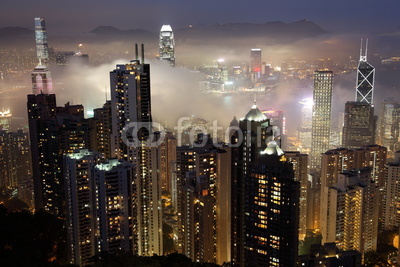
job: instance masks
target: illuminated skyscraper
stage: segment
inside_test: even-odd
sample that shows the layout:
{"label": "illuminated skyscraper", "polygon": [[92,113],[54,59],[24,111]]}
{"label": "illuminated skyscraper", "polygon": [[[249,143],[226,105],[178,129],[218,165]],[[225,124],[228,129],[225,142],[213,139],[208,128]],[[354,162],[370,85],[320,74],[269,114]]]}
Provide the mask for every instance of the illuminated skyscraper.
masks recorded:
{"label": "illuminated skyscraper", "polygon": [[371,176],[371,171],[368,167],[354,171],[339,173],[337,183],[327,189],[326,199],[328,200],[326,207],[328,216],[321,219],[321,224],[324,243],[331,242],[336,242],[339,249],[344,251],[349,250],[357,250],[363,253],[376,250],[377,246],[378,224],[378,190]]}
{"label": "illuminated skyscraper", "polygon": [[51,74],[47,67],[46,67],[49,56],[48,48],[47,35],[45,23],[45,19],[42,17],[35,17],[35,34],[36,46],[37,58],[39,62],[31,74],[31,77],[33,89],[33,94],[51,94],[53,89],[52,82]]}
{"label": "illuminated skyscraper", "polygon": [[285,152],[285,156],[288,162],[292,163],[295,177],[294,176],[295,181],[300,182],[300,187],[299,210],[299,239],[303,239],[306,235],[307,225],[307,209],[308,205],[313,205],[307,203],[307,196],[308,192],[307,188],[309,187],[308,182],[309,184],[308,177],[308,154],[302,154],[299,152],[293,152],[287,151],[289,152]]}
{"label": "illuminated skyscraper", "polygon": [[250,74],[253,82],[255,83],[259,79],[261,75],[262,63],[262,58],[261,49],[255,48],[253,49],[251,49],[251,53]]}
{"label": "illuminated skyscraper", "polygon": [[367,103],[359,102],[346,102],[345,106],[344,121],[342,146],[348,148],[356,148],[361,147],[367,145],[371,145],[375,144],[375,129],[376,121],[374,115],[374,108],[371,104]]}
{"label": "illuminated skyscraper", "polygon": [[159,50],[159,56],[160,60],[167,60],[169,61],[171,66],[175,66],[175,53],[174,49],[175,49],[174,35],[172,29],[170,25],[163,25],[160,31]]}
{"label": "illuminated skyscraper", "polygon": [[314,74],[313,106],[312,129],[312,142],[310,156],[310,165],[312,169],[320,170],[321,166],[321,153],[323,153],[329,149],[330,130],[331,122],[331,109],[332,99],[333,79],[333,75],[332,71],[315,71]]}
{"label": "illuminated skyscraper", "polygon": [[388,151],[388,157],[393,158],[394,154],[400,147],[399,139],[400,135],[400,106],[398,102],[394,99],[388,99],[383,101],[380,115],[379,120],[379,141],[377,142],[383,146],[387,147]]}
{"label": "illuminated skyscraper", "polygon": [[[161,179],[159,171],[160,167],[160,148],[146,146],[147,137],[152,134],[151,129],[152,124],[151,107],[150,80],[150,65],[144,63],[144,50],[142,44],[142,61],[138,59],[138,50],[136,44],[136,60],[132,60],[130,63],[117,65],[115,70],[110,72],[111,103],[112,129],[111,144],[111,155],[127,161],[135,165],[135,188],[137,197],[135,205],[137,208],[134,218],[138,233],[138,244],[137,251],[138,255],[149,256],[156,254],[163,255],[162,228],[161,193]],[[134,129],[137,130],[137,138],[133,138],[133,136],[123,130],[125,126],[129,127],[128,123],[139,123],[141,126]],[[136,145],[127,145],[127,141],[136,141]]]}
{"label": "illuminated skyscraper", "polygon": [[47,38],[47,34],[45,22],[45,18],[43,17],[35,17],[35,33],[36,47],[37,57],[39,61],[39,65],[45,65],[49,58],[48,43]]}
{"label": "illuminated skyscraper", "polygon": [[137,229],[133,223],[133,216],[134,209],[132,205],[135,198],[133,194],[133,165],[116,159],[104,160],[100,153],[85,149],[81,149],[68,154],[64,158],[64,176],[66,189],[68,253],[70,263],[77,264],[83,266],[88,264],[94,255],[103,251],[114,253],[122,251],[130,253],[136,252],[137,238]]}
{"label": "illuminated skyscraper", "polygon": [[300,151],[303,153],[309,154],[311,147],[312,125],[312,114],[313,102],[312,98],[307,98],[305,99],[304,99],[299,102],[301,106],[301,124],[299,128],[298,129],[298,136],[300,143],[301,141],[301,146]]}
{"label": "illuminated skyscraper", "polygon": [[[357,74],[356,97],[355,102],[347,102],[345,106],[342,146],[348,148],[355,148],[367,145],[371,145],[375,144],[376,120],[374,116],[373,98],[374,82],[375,69],[367,62],[367,46],[366,48],[365,55],[362,55],[362,44],[361,44],[359,64],[357,70]],[[368,39],[366,44],[368,46]]]}
{"label": "illuminated skyscraper", "polygon": [[293,266],[297,266],[298,244],[299,193],[300,189],[300,183],[295,180],[293,166],[281,151],[276,147],[276,143],[272,141],[261,156],[254,162],[250,164],[249,172],[246,178],[245,188],[244,219],[244,266]]}
{"label": "illuminated skyscraper", "polygon": [[359,64],[357,70],[356,94],[356,102],[361,102],[369,104],[373,104],[374,82],[375,68],[367,62],[368,38],[366,42],[365,54],[363,56],[362,45],[362,41],[361,39],[360,58]]}
{"label": "illuminated skyscraper", "polygon": [[[235,266],[296,266],[298,245],[298,227],[300,183],[295,180],[293,165],[280,148],[274,139],[273,128],[268,118],[254,104],[251,109],[239,123],[240,132],[233,133],[232,144],[240,144],[232,149],[232,261]],[[297,160],[292,156],[293,163]]]}
{"label": "illuminated skyscraper", "polygon": [[392,230],[396,228],[400,223],[400,169],[400,152],[395,152],[395,159],[393,163],[389,163],[386,167],[385,172],[385,184],[383,192],[383,230]]}

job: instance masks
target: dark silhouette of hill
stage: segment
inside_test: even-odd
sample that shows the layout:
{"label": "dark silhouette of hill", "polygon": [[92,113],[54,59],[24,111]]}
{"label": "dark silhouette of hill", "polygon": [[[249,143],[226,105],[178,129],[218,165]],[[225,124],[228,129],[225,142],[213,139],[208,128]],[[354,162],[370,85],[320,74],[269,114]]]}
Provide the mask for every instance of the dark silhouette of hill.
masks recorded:
{"label": "dark silhouette of hill", "polygon": [[[177,43],[216,44],[226,44],[227,41],[234,41],[244,42],[250,38],[257,38],[261,40],[266,44],[275,43],[284,43],[317,36],[327,33],[313,22],[308,20],[302,20],[297,22],[287,23],[278,21],[268,22],[263,24],[249,23],[231,23],[208,25],[200,25],[184,28],[174,28],[175,39]],[[52,33],[48,33],[49,45],[68,42],[74,43],[78,42],[97,43],[102,44],[115,41],[122,41],[150,43],[158,43],[158,39],[159,33],[140,29],[136,29],[122,30],[112,26],[99,26],[89,32],[65,36],[61,34],[52,35]],[[17,43],[31,46],[34,41],[34,31],[26,28],[16,27],[8,27],[4,28],[0,28],[0,45],[14,44]]]}

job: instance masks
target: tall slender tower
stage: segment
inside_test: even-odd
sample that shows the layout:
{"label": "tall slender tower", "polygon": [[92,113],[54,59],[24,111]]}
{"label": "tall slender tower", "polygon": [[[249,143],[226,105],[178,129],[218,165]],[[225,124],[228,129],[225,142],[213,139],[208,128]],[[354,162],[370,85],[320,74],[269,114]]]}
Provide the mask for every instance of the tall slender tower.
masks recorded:
{"label": "tall slender tower", "polygon": [[170,25],[163,25],[161,28],[160,32],[159,49],[159,56],[160,60],[167,60],[169,61],[171,66],[175,66],[175,53],[174,49],[175,49],[174,35],[172,29]]}
{"label": "tall slender tower", "polygon": [[323,153],[329,149],[331,114],[332,93],[333,85],[333,71],[314,71],[314,85],[313,98],[314,104],[313,108],[312,129],[312,139],[310,163],[312,169],[321,170],[321,153]]}
{"label": "tall slender tower", "polygon": [[361,42],[360,59],[357,71],[356,96],[355,102],[347,102],[345,105],[344,121],[342,145],[347,148],[357,148],[362,146],[375,144],[376,118],[374,114],[373,98],[374,82],[375,69],[367,61],[367,51],[368,39],[366,45],[365,55],[363,55],[362,46]]}
{"label": "tall slender tower", "polygon": [[[138,49],[136,44],[136,60],[133,60],[126,64],[117,65],[116,69],[110,72],[111,104],[112,128],[111,145],[112,147],[111,156],[121,158],[135,165],[136,204],[137,210],[135,217],[137,222],[138,240],[138,244],[137,251],[138,255],[149,256],[156,254],[163,255],[162,236],[161,188],[160,170],[160,147],[146,147],[146,142],[151,132],[152,121],[151,110],[150,81],[150,65],[144,63],[144,49],[142,44],[142,60],[138,60]],[[124,131],[125,125],[129,127],[129,123],[136,123],[138,129],[136,141],[129,133]],[[128,140],[137,142],[133,147],[124,142]]]}
{"label": "tall slender tower", "polygon": [[36,47],[37,57],[39,61],[39,65],[46,64],[47,60],[49,59],[49,55],[47,38],[47,34],[45,22],[45,18],[43,17],[36,17],[34,18],[35,22],[35,33]]}
{"label": "tall slender tower", "polygon": [[363,40],[361,40],[360,56],[360,61],[357,70],[356,93],[356,102],[361,102],[371,104],[373,103],[374,83],[375,72],[375,68],[370,64],[367,61],[368,40],[367,38],[366,43],[365,53],[363,56],[362,44]]}
{"label": "tall slender tower", "polygon": [[52,93],[53,88],[52,83],[51,73],[46,66],[49,58],[47,35],[45,23],[45,19],[42,17],[35,17],[35,31],[36,49],[38,62],[39,62],[31,74],[32,83],[33,87],[33,93],[36,94],[42,94],[40,93],[48,94]]}

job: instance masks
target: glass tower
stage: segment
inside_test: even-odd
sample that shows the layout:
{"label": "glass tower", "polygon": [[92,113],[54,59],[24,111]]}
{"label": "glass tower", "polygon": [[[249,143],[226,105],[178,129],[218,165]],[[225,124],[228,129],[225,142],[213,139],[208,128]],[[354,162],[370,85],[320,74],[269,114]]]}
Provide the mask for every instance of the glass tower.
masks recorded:
{"label": "glass tower", "polygon": [[46,62],[49,58],[47,35],[44,17],[35,17],[35,37],[36,43],[37,57],[39,61],[39,65],[46,63]]}
{"label": "glass tower", "polygon": [[326,152],[329,148],[329,147],[331,116],[332,88],[333,89],[333,71],[314,71],[314,86],[313,97],[314,103],[313,107],[312,130],[312,138],[310,164],[311,162],[311,168],[320,170],[321,157],[321,153]]}
{"label": "glass tower", "polygon": [[366,54],[362,55],[362,42],[361,44],[360,55],[360,59],[359,64],[357,70],[356,93],[356,102],[362,102],[370,104],[374,103],[373,102],[374,81],[375,73],[375,69],[372,65],[367,62],[367,58],[368,40],[366,42],[366,48],[365,53]]}
{"label": "glass tower", "polygon": [[175,56],[174,49],[175,45],[174,40],[174,35],[172,29],[170,25],[163,25],[160,31],[159,52],[159,56],[160,60],[167,60],[169,61],[171,66],[175,66]]}

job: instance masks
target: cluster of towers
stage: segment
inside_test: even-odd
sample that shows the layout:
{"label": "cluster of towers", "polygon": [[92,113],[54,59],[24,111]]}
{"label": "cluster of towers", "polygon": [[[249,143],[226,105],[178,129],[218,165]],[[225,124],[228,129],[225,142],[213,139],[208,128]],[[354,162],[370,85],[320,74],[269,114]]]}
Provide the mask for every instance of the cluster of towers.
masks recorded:
{"label": "cluster of towers", "polygon": [[[35,209],[44,209],[65,219],[68,232],[69,262],[87,266],[93,256],[103,251],[113,252],[124,251],[143,256],[161,255],[170,251],[179,251],[195,261],[217,263],[232,262],[233,266],[296,266],[299,262],[305,265],[315,261],[343,264],[349,259],[361,263],[361,255],[377,248],[378,221],[381,217],[385,229],[391,229],[399,223],[397,198],[400,194],[395,185],[400,179],[399,154],[392,164],[386,165],[388,149],[375,143],[376,120],[373,110],[374,69],[361,52],[357,75],[356,100],[346,103],[343,133],[343,148],[330,149],[331,108],[333,85],[333,71],[315,70],[313,102],[304,101],[304,112],[312,111],[312,116],[305,117],[301,135],[308,141],[309,155],[295,151],[281,150],[281,136],[277,136],[274,127],[280,120],[260,111],[255,103],[243,118],[231,122],[230,140],[226,143],[218,143],[206,134],[199,134],[194,144],[180,146],[172,133],[154,129],[151,98],[150,64],[145,63],[143,44],[140,58],[137,44],[136,58],[125,64],[119,64],[110,73],[111,100],[106,102],[102,108],[95,109],[93,118],[85,119],[83,106],[66,104],[61,107],[56,105],[56,95],[52,93],[50,73],[45,66],[48,56],[46,31],[43,18],[35,18],[37,47],[39,65],[32,74],[33,94],[28,95],[28,112],[33,173]],[[160,59],[175,65],[173,32],[169,25],[163,25],[160,34]],[[309,251],[299,258],[299,240],[318,234],[322,237],[321,257],[308,258]],[[261,50],[255,48],[251,53],[252,61],[251,70],[256,80],[261,67]],[[171,225],[173,248],[165,248],[163,225]],[[398,107],[388,100],[385,104],[385,113],[395,113]],[[380,134],[382,141],[391,142],[386,126]],[[385,119],[386,125],[395,124],[394,120]],[[335,243],[333,253],[329,243]]]}

